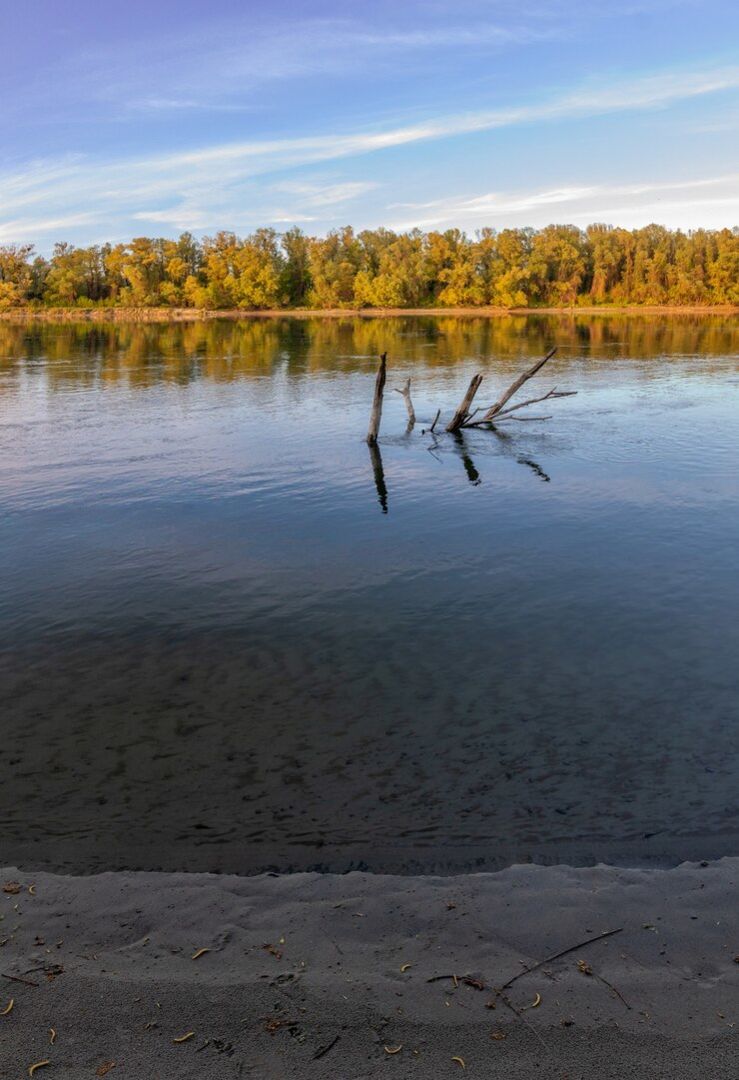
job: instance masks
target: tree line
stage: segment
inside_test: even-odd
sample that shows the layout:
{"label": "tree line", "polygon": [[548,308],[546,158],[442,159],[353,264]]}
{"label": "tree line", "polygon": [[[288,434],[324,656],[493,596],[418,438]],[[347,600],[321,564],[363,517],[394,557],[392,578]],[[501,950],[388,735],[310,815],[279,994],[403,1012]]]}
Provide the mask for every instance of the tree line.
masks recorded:
{"label": "tree line", "polygon": [[584,228],[557,224],[542,228],[481,229],[473,238],[459,230],[396,232],[382,228],[357,232],[350,227],[333,230],[324,237],[310,237],[296,227],[281,234],[265,227],[241,239],[229,231],[198,240],[186,232],[177,239],[140,237],[124,243],[79,247],[59,242],[49,259],[36,254],[32,245],[0,245],[0,310],[18,307],[179,307],[257,310],[301,308],[552,307],[607,304],[640,305],[739,304],[739,228],[685,232],[654,225],[632,230],[596,224]]}

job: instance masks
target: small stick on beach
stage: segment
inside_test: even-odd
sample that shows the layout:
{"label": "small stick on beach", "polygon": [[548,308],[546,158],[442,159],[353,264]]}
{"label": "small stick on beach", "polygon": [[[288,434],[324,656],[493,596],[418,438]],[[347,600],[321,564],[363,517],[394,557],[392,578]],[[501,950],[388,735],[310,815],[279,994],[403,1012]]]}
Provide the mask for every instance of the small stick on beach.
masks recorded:
{"label": "small stick on beach", "polygon": [[567,948],[542,960],[518,973],[501,986],[500,990],[505,990],[522,977],[530,973],[539,969],[545,965],[597,941],[607,938],[623,931],[623,927],[607,931],[581,942]]}

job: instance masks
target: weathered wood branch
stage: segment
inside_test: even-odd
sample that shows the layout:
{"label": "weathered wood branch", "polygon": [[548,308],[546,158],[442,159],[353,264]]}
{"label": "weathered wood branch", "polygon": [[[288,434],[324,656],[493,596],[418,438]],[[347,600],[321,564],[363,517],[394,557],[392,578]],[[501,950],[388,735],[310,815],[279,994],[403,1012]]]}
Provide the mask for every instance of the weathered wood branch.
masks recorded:
{"label": "weathered wood branch", "polygon": [[495,417],[495,424],[501,423],[505,421],[528,422],[546,420],[553,418],[551,415],[543,416],[525,416],[520,417],[508,414],[501,416],[499,415]]}
{"label": "weathered wood branch", "polygon": [[496,414],[496,420],[508,415],[518,410],[539,402],[545,401],[550,399],[576,395],[578,391],[558,391],[554,388],[546,394],[538,398],[530,399],[505,409]]}
{"label": "weathered wood branch", "polygon": [[497,414],[501,412],[506,404],[521,387],[527,381],[535,375],[547,362],[556,353],[556,347],[550,350],[543,358],[537,361],[534,365],[515,380],[501,396],[488,410],[485,414],[484,419],[488,421],[492,420]]}
{"label": "weathered wood branch", "polygon": [[468,416],[472,402],[480,386],[483,377],[481,373],[477,373],[471,380],[468,388],[459,406],[452,419],[446,427],[446,431],[450,433],[458,431],[463,425]]}
{"label": "weathered wood branch", "polygon": [[434,430],[439,419],[441,413],[441,409],[438,409],[435,417],[430,429],[430,433],[434,434]]}
{"label": "weathered wood branch", "polygon": [[411,380],[409,376],[402,388],[394,388],[394,392],[401,394],[404,399],[408,415],[409,428],[412,428],[416,421],[416,417],[411,397],[410,390]]}
{"label": "weathered wood branch", "polygon": [[384,389],[386,378],[386,371],[387,353],[383,353],[380,358],[380,364],[376,378],[373,402],[367,438],[368,445],[372,446],[376,444],[381,422]]}

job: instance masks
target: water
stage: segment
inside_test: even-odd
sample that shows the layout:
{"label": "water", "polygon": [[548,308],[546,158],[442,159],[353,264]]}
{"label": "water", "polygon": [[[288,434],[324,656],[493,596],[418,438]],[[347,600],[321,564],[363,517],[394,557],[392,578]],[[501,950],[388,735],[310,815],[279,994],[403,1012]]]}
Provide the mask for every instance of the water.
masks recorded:
{"label": "water", "polygon": [[[729,317],[534,317],[274,320],[163,325],[0,325],[0,683],[4,717],[0,754],[0,860],[82,872],[119,867],[236,871],[363,867],[404,872],[493,868],[515,860],[661,862],[739,852],[737,682],[739,320]],[[560,350],[530,388],[576,389],[579,395],[534,408],[552,419],[434,440],[424,433],[439,406],[449,416],[475,370],[484,371],[483,405],[552,343]],[[411,376],[418,423],[408,434],[401,395],[388,393],[378,455],[363,443],[379,351],[390,355],[389,388]]]}

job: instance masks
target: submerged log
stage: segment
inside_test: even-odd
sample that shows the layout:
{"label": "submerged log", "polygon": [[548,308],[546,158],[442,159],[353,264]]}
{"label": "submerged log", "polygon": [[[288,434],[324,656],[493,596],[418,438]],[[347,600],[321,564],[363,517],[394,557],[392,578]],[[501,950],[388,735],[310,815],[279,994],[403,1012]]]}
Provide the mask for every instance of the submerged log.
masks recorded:
{"label": "submerged log", "polygon": [[410,392],[411,379],[409,377],[402,388],[394,388],[394,392],[401,394],[404,399],[408,415],[408,429],[411,430],[415,424],[416,418]]}
{"label": "submerged log", "polygon": [[482,381],[482,373],[477,373],[471,380],[468,388],[459,406],[452,419],[446,427],[446,431],[450,433],[457,432],[468,418],[471,405]]}
{"label": "submerged log", "polygon": [[382,413],[383,397],[386,378],[386,369],[387,353],[383,353],[380,358],[380,364],[376,378],[373,402],[367,438],[368,445],[372,446],[376,444],[379,431]]}

